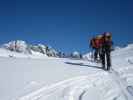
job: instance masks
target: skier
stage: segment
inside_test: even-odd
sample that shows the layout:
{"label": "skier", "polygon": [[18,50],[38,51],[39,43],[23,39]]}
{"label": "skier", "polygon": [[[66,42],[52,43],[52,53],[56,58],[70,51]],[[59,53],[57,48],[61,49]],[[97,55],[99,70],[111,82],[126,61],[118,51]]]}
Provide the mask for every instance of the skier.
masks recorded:
{"label": "skier", "polygon": [[104,70],[105,68],[105,62],[107,62],[107,69],[105,70],[110,70],[111,64],[111,60],[110,56],[111,50],[113,44],[112,40],[112,36],[110,32],[104,32],[103,37],[102,50],[101,58],[102,62],[102,66]]}
{"label": "skier", "polygon": [[[101,50],[103,42],[103,35],[97,35],[95,41],[96,50],[95,55],[94,55],[97,62],[99,62],[101,59]],[[99,60],[98,58],[99,56]]]}
{"label": "skier", "polygon": [[102,39],[103,36],[101,35],[97,35],[97,36],[92,38],[90,42],[90,48],[91,46],[94,51],[95,49],[94,54],[94,61],[98,62],[99,61],[101,60],[98,60],[98,55],[100,57],[101,57],[100,54],[101,56],[101,52],[99,51],[101,51],[102,41],[103,37]]}
{"label": "skier", "polygon": [[[90,48],[92,48],[91,59],[95,58],[94,59],[95,62],[97,53],[95,42],[95,37],[93,37],[90,41]],[[93,61],[93,60],[92,59],[92,61]]]}

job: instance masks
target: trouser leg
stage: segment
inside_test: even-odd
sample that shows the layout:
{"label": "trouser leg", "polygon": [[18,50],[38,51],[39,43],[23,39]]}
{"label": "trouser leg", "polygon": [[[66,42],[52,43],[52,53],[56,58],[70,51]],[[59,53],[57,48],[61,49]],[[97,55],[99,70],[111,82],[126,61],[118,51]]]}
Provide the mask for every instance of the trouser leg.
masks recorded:
{"label": "trouser leg", "polygon": [[100,57],[102,61],[102,66],[104,70],[105,68],[105,53],[106,52],[102,51],[101,57]]}
{"label": "trouser leg", "polygon": [[106,52],[107,65],[107,70],[110,70],[111,65],[110,52]]}
{"label": "trouser leg", "polygon": [[91,61],[94,61],[94,50],[92,50],[91,55]]}
{"label": "trouser leg", "polygon": [[94,58],[95,62],[97,60],[98,50],[99,49],[95,49]]}
{"label": "trouser leg", "polygon": [[101,63],[102,60],[102,48],[99,48],[99,57]]}

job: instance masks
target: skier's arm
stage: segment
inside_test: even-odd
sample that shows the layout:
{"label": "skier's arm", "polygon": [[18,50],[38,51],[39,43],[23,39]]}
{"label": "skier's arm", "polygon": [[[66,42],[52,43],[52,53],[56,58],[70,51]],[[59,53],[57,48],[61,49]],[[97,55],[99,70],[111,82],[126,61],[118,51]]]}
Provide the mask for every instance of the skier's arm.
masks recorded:
{"label": "skier's arm", "polygon": [[92,40],[88,40],[89,44],[89,48],[92,48]]}

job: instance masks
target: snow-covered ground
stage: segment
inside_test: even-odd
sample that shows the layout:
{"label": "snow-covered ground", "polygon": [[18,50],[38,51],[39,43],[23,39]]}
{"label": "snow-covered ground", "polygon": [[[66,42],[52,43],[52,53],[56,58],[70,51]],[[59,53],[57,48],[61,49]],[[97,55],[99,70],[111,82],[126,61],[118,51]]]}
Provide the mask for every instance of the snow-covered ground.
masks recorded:
{"label": "snow-covered ground", "polygon": [[[54,58],[50,57],[42,56],[39,54],[31,55],[21,54],[5,50],[6,49],[0,49],[0,100],[133,100],[133,45],[129,45],[128,47],[120,49],[117,50],[112,53],[112,69],[109,73],[101,69],[101,65],[89,61],[81,60]],[[38,59],[33,59],[36,58]]]}
{"label": "snow-covered ground", "polygon": [[49,58],[47,56],[43,54],[38,52],[32,51],[32,54],[19,53],[17,52],[12,51],[2,48],[0,48],[0,57],[4,57],[9,58],[7,57],[14,58],[30,58],[35,59],[35,58],[39,59],[38,58],[42,59],[45,58]]}

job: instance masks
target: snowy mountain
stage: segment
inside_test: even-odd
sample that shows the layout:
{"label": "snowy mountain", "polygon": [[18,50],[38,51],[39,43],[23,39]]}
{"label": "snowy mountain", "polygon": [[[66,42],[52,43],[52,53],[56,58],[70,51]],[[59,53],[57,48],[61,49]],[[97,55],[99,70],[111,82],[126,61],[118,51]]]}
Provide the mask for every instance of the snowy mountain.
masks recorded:
{"label": "snowy mountain", "polygon": [[82,56],[78,51],[74,51],[71,55],[72,59],[73,58],[81,59],[82,57]]}
{"label": "snowy mountain", "polygon": [[28,46],[25,41],[19,40],[15,41],[12,41],[3,45],[3,47],[9,50],[13,51],[26,53],[27,52],[27,48]]}
{"label": "snowy mountain", "polygon": [[[20,58],[8,57],[8,55],[13,52],[11,51],[3,49],[0,49],[0,56],[1,54],[0,61],[0,99],[3,100],[132,100],[133,98],[133,45],[129,44],[127,47],[118,49],[112,52],[112,70],[109,72],[105,71],[101,69],[101,65],[90,61],[83,60],[81,59],[77,60],[66,58],[60,58],[42,57],[42,56],[38,59]],[[18,53],[14,52],[13,51],[14,56],[21,56],[22,53]],[[5,57],[2,56],[3,53]]]}
{"label": "snowy mountain", "polygon": [[2,53],[3,51],[2,55],[1,53],[0,56],[4,56],[4,53],[3,55],[4,51],[5,53],[8,52],[8,56],[7,53],[5,56],[12,57],[30,57],[31,59],[31,56],[34,56],[38,58],[39,57],[55,57],[64,58],[68,58],[81,59],[82,57],[82,55],[78,52],[76,51],[70,54],[66,54],[61,51],[58,51],[51,47],[43,44],[39,44],[35,45],[29,44],[22,40],[17,40],[15,41],[11,41],[8,43],[2,45],[0,49],[1,51]]}
{"label": "snowy mountain", "polygon": [[6,50],[6,51],[10,52],[9,56],[12,57],[16,55],[13,55],[14,53],[18,55],[28,56],[26,55],[30,56],[28,55],[33,56],[31,55],[39,56],[48,56],[57,57],[58,56],[58,52],[54,49],[50,47],[49,47],[46,45],[41,44],[33,45],[29,44],[22,40],[17,40],[15,41],[11,41],[8,43],[2,45],[2,49],[1,47],[0,50],[1,48],[3,52],[5,48]]}

